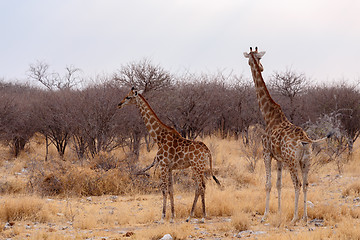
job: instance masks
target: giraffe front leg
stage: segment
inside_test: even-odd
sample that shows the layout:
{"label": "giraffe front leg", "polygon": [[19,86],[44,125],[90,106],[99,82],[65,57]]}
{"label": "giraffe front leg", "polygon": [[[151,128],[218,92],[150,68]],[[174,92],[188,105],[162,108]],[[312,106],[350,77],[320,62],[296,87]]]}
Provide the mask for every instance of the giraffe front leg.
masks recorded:
{"label": "giraffe front leg", "polygon": [[[166,210],[167,194],[167,187],[165,186],[161,186],[163,197],[163,206],[161,218],[160,222],[161,224],[164,223],[164,220],[166,216]],[[160,185],[164,185],[166,184],[162,184]]]}
{"label": "giraffe front leg", "polygon": [[270,153],[268,153],[264,151],[264,159],[266,174],[266,182],[265,186],[266,194],[266,204],[264,214],[261,220],[261,222],[264,222],[266,219],[269,212],[269,206],[271,187],[271,158]]}
{"label": "giraffe front leg", "polygon": [[171,207],[171,216],[170,223],[174,223],[175,213],[174,208],[174,204],[173,187],[173,182],[172,173],[170,170],[169,174],[168,183],[168,188],[170,201]]}
{"label": "giraffe front leg", "polygon": [[163,198],[163,205],[161,218],[160,223],[164,223],[164,220],[166,216],[166,205],[167,201],[168,187],[168,173],[166,169],[164,167],[160,166],[160,188],[162,192]]}
{"label": "giraffe front leg", "polygon": [[278,194],[278,213],[281,217],[281,196],[282,180],[282,171],[283,163],[281,161],[277,161],[277,185],[276,183]]}
{"label": "giraffe front leg", "polygon": [[306,179],[306,183],[304,179],[303,186],[304,202],[304,211],[302,219],[306,224],[307,222],[308,217],[307,214],[307,191],[308,183]]}

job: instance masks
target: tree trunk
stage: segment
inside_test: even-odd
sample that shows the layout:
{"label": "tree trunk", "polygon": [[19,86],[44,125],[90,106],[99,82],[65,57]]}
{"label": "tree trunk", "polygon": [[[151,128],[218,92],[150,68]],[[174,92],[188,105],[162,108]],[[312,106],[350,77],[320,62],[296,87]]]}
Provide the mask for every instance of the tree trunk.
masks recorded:
{"label": "tree trunk", "polygon": [[46,162],[48,159],[48,149],[49,145],[48,140],[48,136],[46,135],[45,137],[46,145],[45,160]]}
{"label": "tree trunk", "polygon": [[21,151],[24,150],[25,144],[26,144],[26,140],[24,138],[20,137],[19,138],[18,136],[14,138],[13,141],[14,156],[15,158],[18,157]]}

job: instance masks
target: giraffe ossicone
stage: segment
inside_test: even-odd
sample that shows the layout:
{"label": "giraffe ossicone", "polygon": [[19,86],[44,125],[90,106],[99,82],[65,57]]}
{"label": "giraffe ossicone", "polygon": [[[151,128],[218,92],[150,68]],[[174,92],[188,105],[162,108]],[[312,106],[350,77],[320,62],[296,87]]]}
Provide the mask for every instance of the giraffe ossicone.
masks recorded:
{"label": "giraffe ossicone", "polygon": [[132,88],[125,98],[118,104],[118,108],[133,104],[137,106],[140,112],[146,127],[149,133],[158,146],[158,150],[154,162],[157,162],[160,170],[160,186],[163,196],[163,207],[161,219],[162,223],[166,215],[166,207],[167,197],[169,194],[171,209],[171,217],[170,222],[173,222],[175,216],[173,190],[173,185],[172,170],[179,169],[183,169],[191,167],[193,171],[193,175],[196,185],[195,195],[192,207],[187,221],[189,221],[191,217],[193,217],[196,204],[199,197],[201,195],[203,215],[201,222],[205,221],[206,214],[205,203],[205,176],[206,164],[209,163],[210,173],[217,184],[220,185],[220,183],[214,175],[212,168],[212,157],[209,149],[203,142],[190,140],[182,137],[175,129],[164,124],[157,116],[149,104],[141,94],[142,93],[134,88]]}
{"label": "giraffe ossicone", "polygon": [[[249,53],[244,53],[244,56],[250,60],[248,62],[250,66],[255,87],[260,110],[265,121],[266,127],[262,137],[263,147],[263,153],[266,172],[266,182],[265,186],[266,192],[266,202],[265,209],[262,221],[265,221],[269,211],[269,203],[271,187],[271,161],[273,157],[277,162],[277,176],[278,204],[278,212],[281,213],[281,198],[282,170],[284,164],[289,170],[295,191],[295,205],[293,218],[291,222],[294,223],[298,220],[298,202],[301,185],[303,186],[304,202],[304,207],[303,220],[307,223],[307,202],[308,174],[310,166],[311,145],[324,141],[332,135],[330,134],[324,138],[317,140],[310,139],[304,131],[299,127],[294,125],[287,119],[280,106],[272,98],[266,86],[262,76],[263,67],[259,60],[266,52],[258,52],[257,46],[253,52],[251,47]],[[299,175],[299,169],[302,175],[302,184]]]}

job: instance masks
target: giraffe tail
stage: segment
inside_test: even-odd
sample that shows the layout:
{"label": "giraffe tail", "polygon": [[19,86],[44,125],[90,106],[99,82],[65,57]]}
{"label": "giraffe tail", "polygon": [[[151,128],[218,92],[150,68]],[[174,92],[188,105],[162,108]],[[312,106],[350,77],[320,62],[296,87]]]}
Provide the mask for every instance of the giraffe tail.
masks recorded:
{"label": "giraffe tail", "polygon": [[320,139],[314,140],[312,142],[313,144],[317,144],[321,143],[320,144],[330,138],[336,133],[332,132],[329,132],[326,137]]}
{"label": "giraffe tail", "polygon": [[318,154],[322,149],[323,144],[330,138],[334,135],[334,132],[329,132],[326,137],[320,139],[314,140],[312,142],[312,149],[315,150],[316,154]]}
{"label": "giraffe tail", "polygon": [[221,186],[221,185],[218,179],[213,175],[214,176],[212,176],[215,182],[220,186]]}
{"label": "giraffe tail", "polygon": [[216,183],[220,186],[221,186],[220,182],[215,176],[213,173],[212,164],[212,158],[211,153],[209,153],[210,165],[210,170],[212,177]]}

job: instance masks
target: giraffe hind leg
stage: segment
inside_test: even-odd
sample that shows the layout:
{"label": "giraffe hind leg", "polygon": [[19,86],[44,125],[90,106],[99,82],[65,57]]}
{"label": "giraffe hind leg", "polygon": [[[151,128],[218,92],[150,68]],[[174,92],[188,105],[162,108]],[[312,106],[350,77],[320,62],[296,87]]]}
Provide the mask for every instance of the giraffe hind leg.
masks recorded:
{"label": "giraffe hind leg", "polygon": [[166,187],[162,187],[163,201],[163,205],[162,214],[161,218],[160,223],[164,223],[164,220],[166,216],[166,210],[167,194],[167,189]]}
{"label": "giraffe hind leg", "polygon": [[[200,222],[204,223],[206,215],[205,200],[205,182],[203,174],[197,174],[194,178],[196,182],[196,188],[195,195],[193,203],[190,214],[186,222],[189,222],[190,220],[194,215],[195,208],[199,197],[200,195],[202,199],[203,217]],[[193,171],[196,172],[196,171],[197,170]]]}
{"label": "giraffe hind leg", "polygon": [[162,192],[163,198],[163,205],[161,218],[160,223],[164,223],[164,220],[166,216],[167,194],[168,196],[169,190],[169,182],[168,184],[169,175],[166,169],[162,167],[160,169],[161,175],[161,179],[160,188]]}
{"label": "giraffe hind leg", "polygon": [[205,191],[205,186],[204,186],[201,192],[202,205],[203,213],[203,217],[200,222],[203,223],[205,222],[206,214],[205,199],[205,193],[204,189]]}
{"label": "giraffe hind leg", "polygon": [[307,152],[305,149],[304,153],[303,158],[301,162],[301,169],[303,181],[303,185],[304,203],[304,212],[302,220],[303,219],[307,224],[307,198],[308,180],[308,176],[310,161],[310,153],[309,149]]}
{"label": "giraffe hind leg", "polygon": [[193,203],[189,217],[186,219],[186,222],[189,222],[192,217],[193,217],[197,201],[200,194],[199,191],[198,187],[195,192],[195,195]]}
{"label": "giraffe hind leg", "polygon": [[294,209],[294,213],[293,220],[292,218],[291,224],[295,224],[295,223],[298,219],[298,204],[299,196],[301,185],[301,183],[298,177],[298,172],[293,168],[289,168],[295,191],[295,198]]}

